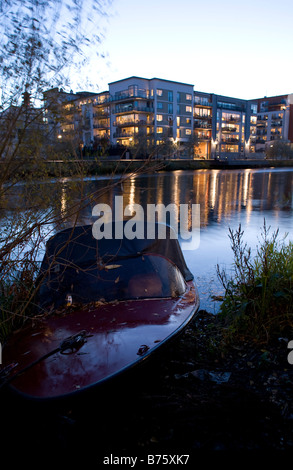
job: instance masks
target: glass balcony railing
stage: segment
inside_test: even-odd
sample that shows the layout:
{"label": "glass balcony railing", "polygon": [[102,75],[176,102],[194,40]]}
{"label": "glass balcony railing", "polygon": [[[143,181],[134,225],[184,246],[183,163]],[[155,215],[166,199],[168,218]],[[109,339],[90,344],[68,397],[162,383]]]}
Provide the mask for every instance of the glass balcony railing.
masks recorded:
{"label": "glass balcony railing", "polygon": [[150,112],[154,112],[154,110],[152,107],[140,105],[137,103],[129,103],[129,104],[121,106],[116,106],[115,110],[115,114],[127,113],[128,112],[133,111]]}
{"label": "glass balcony railing", "polygon": [[134,92],[125,91],[125,92],[118,93],[113,96],[113,94],[110,99],[113,102],[118,101],[122,101],[127,100],[127,101],[136,99],[137,98],[145,99],[149,100],[153,98],[149,97],[147,93],[142,91]]}
{"label": "glass balcony railing", "polygon": [[123,120],[121,121],[117,120],[112,124],[116,127],[142,126],[152,125],[154,124],[154,120],[129,120],[125,121]]}

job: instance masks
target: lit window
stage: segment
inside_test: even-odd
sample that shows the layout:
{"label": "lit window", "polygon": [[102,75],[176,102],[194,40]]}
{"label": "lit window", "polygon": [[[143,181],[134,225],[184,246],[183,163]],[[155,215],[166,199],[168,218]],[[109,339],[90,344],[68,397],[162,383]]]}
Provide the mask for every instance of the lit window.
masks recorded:
{"label": "lit window", "polygon": [[192,95],[190,94],[186,94],[186,100],[192,100]]}
{"label": "lit window", "polygon": [[185,132],[186,135],[191,135],[191,129],[186,129]]}
{"label": "lit window", "polygon": [[163,127],[159,127],[158,126],[157,131],[158,134],[163,133]]}
{"label": "lit window", "polygon": [[157,114],[157,121],[162,121],[163,120],[163,116],[161,114]]}
{"label": "lit window", "polygon": [[163,92],[163,90],[161,89],[157,89],[156,92],[157,96],[162,96]]}
{"label": "lit window", "polygon": [[177,127],[180,127],[180,118],[178,115],[176,119],[177,121]]}
{"label": "lit window", "polygon": [[186,112],[190,113],[189,112],[191,113],[192,111],[192,107],[190,106],[186,106]]}
{"label": "lit window", "polygon": [[186,118],[186,122],[187,126],[189,124],[191,124],[191,118]]}

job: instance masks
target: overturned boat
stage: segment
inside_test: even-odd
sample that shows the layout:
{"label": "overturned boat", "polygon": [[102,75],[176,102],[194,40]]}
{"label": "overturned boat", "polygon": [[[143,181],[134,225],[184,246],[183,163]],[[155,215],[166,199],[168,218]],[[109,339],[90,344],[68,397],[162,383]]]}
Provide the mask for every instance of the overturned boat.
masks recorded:
{"label": "overturned boat", "polygon": [[58,399],[75,395],[103,384],[139,365],[186,327],[199,309],[199,296],[193,277],[185,262],[178,240],[171,235],[172,229],[166,225],[166,239],[159,239],[156,230],[153,238],[135,239],[104,239],[98,240],[93,237],[91,224],[63,230],[55,235],[48,241],[38,280],[38,292],[37,296],[39,315],[20,331],[12,335],[3,350],[2,379],[5,385],[22,396],[36,400]]}

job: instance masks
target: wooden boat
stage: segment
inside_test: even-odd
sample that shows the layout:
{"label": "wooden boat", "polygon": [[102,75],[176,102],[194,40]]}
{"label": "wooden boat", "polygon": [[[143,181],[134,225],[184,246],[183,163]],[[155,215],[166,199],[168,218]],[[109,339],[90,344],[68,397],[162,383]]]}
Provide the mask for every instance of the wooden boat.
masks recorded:
{"label": "wooden boat", "polygon": [[6,386],[22,396],[36,400],[57,399],[75,395],[107,382],[142,362],[178,333],[186,327],[199,308],[198,291],[193,281],[193,277],[186,264],[177,239],[170,236],[171,228],[167,227],[166,239],[162,240],[156,236],[151,239],[95,239],[92,234],[92,225],[86,225],[64,230],[55,235],[48,241],[38,280],[38,306],[40,315],[20,331],[12,335],[3,349],[2,377]]}

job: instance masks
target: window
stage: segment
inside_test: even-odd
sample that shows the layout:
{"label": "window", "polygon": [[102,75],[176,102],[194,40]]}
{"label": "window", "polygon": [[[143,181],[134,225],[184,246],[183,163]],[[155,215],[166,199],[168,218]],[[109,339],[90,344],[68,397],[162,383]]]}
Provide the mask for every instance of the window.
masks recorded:
{"label": "window", "polygon": [[176,119],[177,121],[177,127],[180,127],[180,118],[178,115]]}
{"label": "window", "polygon": [[132,85],[128,86],[129,97],[130,96],[138,96],[138,86],[136,85]]}
{"label": "window", "polygon": [[186,106],[186,112],[190,113],[189,112],[191,113],[192,111],[192,107],[190,106]]}
{"label": "window", "polygon": [[168,91],[168,100],[169,102],[173,102],[173,92],[172,91]]}
{"label": "window", "polygon": [[221,151],[223,152],[227,152],[232,153],[237,152],[239,151],[239,147],[238,145],[234,145],[224,144],[226,145],[221,145]]}
{"label": "window", "polygon": [[157,108],[158,110],[162,110],[163,108],[163,103],[162,102],[158,102],[157,104]]}
{"label": "window", "polygon": [[162,121],[163,120],[163,116],[161,114],[157,114],[157,118],[156,116],[157,120],[158,121]]}
{"label": "window", "polygon": [[186,135],[191,135],[191,129],[186,129],[185,132]]}
{"label": "window", "polygon": [[163,94],[163,90],[161,89],[157,89],[156,92],[157,96],[162,96]]}
{"label": "window", "polygon": [[186,124],[189,125],[191,124],[191,118],[186,118]]}
{"label": "window", "polygon": [[180,101],[180,92],[177,92],[177,103],[181,102]]}
{"label": "window", "polygon": [[257,104],[251,104],[251,113],[256,114],[257,112]]}
{"label": "window", "polygon": [[168,114],[173,114],[173,103],[168,103]]}
{"label": "window", "polygon": [[191,101],[192,99],[192,95],[190,94],[186,94],[186,100]]}
{"label": "window", "polygon": [[158,127],[157,130],[158,135],[159,134],[163,133],[163,127]]}

